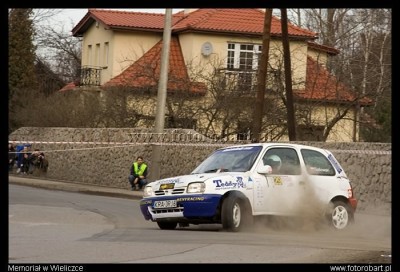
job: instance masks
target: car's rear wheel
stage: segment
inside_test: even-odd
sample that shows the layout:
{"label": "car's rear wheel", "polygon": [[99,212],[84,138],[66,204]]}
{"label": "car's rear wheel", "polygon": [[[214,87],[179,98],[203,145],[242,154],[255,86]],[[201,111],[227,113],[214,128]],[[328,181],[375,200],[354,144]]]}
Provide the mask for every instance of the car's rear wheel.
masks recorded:
{"label": "car's rear wheel", "polygon": [[161,221],[156,223],[158,224],[158,225],[160,229],[165,230],[172,230],[176,228],[177,226],[177,222],[167,222]]}
{"label": "car's rear wheel", "polygon": [[333,228],[340,230],[345,228],[349,225],[354,221],[354,216],[353,211],[350,206],[346,203],[342,201],[334,201],[331,209],[327,216],[330,224]]}

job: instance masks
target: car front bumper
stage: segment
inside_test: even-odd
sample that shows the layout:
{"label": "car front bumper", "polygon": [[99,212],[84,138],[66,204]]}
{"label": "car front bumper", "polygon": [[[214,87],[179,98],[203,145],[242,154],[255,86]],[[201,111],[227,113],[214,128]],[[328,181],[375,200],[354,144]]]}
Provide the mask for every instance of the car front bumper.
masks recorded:
{"label": "car front bumper", "polygon": [[[140,202],[140,209],[145,219],[155,221],[163,219],[177,219],[182,218],[189,219],[210,218],[216,215],[219,203],[222,196],[215,194],[198,194],[194,195],[189,195],[169,196],[144,198]],[[170,207],[156,208],[155,205],[157,201],[172,201],[176,200],[176,206]]]}

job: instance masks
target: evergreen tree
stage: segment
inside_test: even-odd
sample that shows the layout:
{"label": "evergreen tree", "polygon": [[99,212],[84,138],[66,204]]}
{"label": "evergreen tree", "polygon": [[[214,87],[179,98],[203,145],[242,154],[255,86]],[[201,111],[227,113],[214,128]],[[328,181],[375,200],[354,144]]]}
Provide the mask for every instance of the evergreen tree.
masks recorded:
{"label": "evergreen tree", "polygon": [[9,10],[8,18],[9,34],[8,40],[9,42],[9,69],[8,73],[9,81],[9,133],[17,128],[21,125],[16,116],[17,112],[31,105],[27,104],[26,98],[34,94],[37,88],[37,83],[35,69],[36,49],[33,43],[35,33],[34,32],[33,23],[31,17],[33,12],[32,9],[19,9],[15,8]]}

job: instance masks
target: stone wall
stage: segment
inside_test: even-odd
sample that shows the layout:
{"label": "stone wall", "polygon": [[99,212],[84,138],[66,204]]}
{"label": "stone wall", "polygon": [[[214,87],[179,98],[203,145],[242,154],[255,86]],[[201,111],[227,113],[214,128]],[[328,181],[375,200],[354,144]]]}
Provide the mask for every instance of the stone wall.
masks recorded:
{"label": "stone wall", "polygon": [[[49,161],[49,167],[45,178],[70,182],[129,189],[128,177],[131,164],[139,155],[143,156],[151,172],[152,166],[151,160],[153,147],[159,145],[161,150],[160,176],[163,178],[190,173],[201,161],[217,148],[236,143],[224,143],[214,141],[203,136],[192,130],[174,129],[165,130],[164,134],[151,134],[149,129],[117,128],[45,128],[23,127],[9,135],[9,141],[32,143],[32,150],[36,148],[44,151]],[[298,142],[298,143],[327,148],[332,151],[345,170],[352,183],[359,201],[359,210],[382,206],[386,211],[390,210],[392,189],[391,184],[392,163],[391,158],[391,144],[373,143],[350,143]]]}

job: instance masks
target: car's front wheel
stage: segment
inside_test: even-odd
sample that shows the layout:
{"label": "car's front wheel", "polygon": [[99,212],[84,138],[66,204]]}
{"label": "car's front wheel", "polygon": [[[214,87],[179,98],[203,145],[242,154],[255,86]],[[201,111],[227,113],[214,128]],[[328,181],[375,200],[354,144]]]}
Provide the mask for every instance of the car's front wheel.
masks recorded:
{"label": "car's front wheel", "polygon": [[241,230],[247,225],[251,225],[252,216],[246,207],[245,201],[234,195],[230,195],[222,202],[221,218],[223,229],[230,231],[236,232]]}
{"label": "car's front wheel", "polygon": [[352,223],[354,219],[354,215],[352,210],[350,206],[346,203],[342,201],[334,201],[331,209],[327,216],[328,220],[332,227],[336,229],[340,230],[345,228]]}

